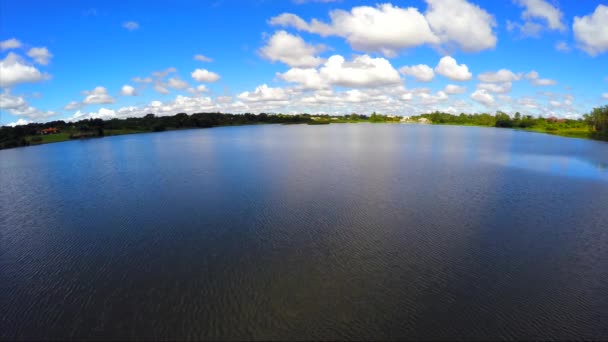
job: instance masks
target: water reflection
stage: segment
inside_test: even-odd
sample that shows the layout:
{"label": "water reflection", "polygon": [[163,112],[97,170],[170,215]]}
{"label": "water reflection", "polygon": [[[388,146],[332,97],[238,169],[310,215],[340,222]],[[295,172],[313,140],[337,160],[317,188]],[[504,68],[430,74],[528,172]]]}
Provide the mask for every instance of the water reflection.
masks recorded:
{"label": "water reflection", "polygon": [[537,154],[499,154],[486,159],[487,162],[500,164],[504,166],[544,173],[557,176],[585,178],[608,181],[608,171],[606,163],[584,159],[574,156],[547,155]]}
{"label": "water reflection", "polygon": [[234,339],[547,339],[607,339],[602,317],[608,304],[606,209],[608,186],[605,176],[608,144],[488,128],[405,125],[333,125],[321,126],[249,126],[136,135],[0,151],[0,293],[5,294],[0,339]]}

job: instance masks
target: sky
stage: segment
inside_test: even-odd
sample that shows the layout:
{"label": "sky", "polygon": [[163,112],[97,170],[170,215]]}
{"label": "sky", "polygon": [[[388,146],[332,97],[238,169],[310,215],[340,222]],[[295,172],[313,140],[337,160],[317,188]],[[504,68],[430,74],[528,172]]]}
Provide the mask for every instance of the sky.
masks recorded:
{"label": "sky", "polygon": [[0,0],[0,126],[59,120],[104,119],[196,112],[370,114],[414,115],[437,110],[456,114],[500,111],[550,117],[578,118],[608,100],[608,3],[590,0],[408,0],[385,2],[315,0],[185,1]]}

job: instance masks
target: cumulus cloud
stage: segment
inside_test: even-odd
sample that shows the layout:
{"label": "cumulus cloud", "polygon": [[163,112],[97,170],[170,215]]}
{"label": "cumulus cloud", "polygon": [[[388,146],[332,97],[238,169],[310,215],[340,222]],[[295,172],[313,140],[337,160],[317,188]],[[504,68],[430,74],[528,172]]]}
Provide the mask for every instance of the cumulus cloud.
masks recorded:
{"label": "cumulus cloud", "polygon": [[530,20],[539,19],[546,23],[547,29],[554,30],[565,31],[566,27],[562,20],[563,14],[559,9],[548,2],[544,0],[514,0],[515,3],[521,7],[525,7],[521,16],[526,21],[523,26],[530,23],[538,24]]}
{"label": "cumulus cloud", "polygon": [[525,73],[525,78],[530,81],[531,84],[535,86],[552,86],[557,84],[557,81],[550,79],[546,79],[540,78],[540,76],[537,71],[532,71],[526,74]]}
{"label": "cumulus cloud", "polygon": [[449,97],[446,92],[442,91],[438,91],[436,94],[432,94],[425,92],[418,93],[417,95],[420,100],[422,104],[430,105],[435,104],[448,100]]}
{"label": "cumulus cloud", "polygon": [[201,84],[196,87],[191,87],[187,89],[188,92],[192,94],[198,94],[210,92],[206,85],[202,84]]}
{"label": "cumulus cloud", "polygon": [[37,63],[43,65],[47,65],[53,56],[48,50],[45,46],[40,48],[35,47],[28,50],[27,55],[31,58]]}
{"label": "cumulus cloud", "polygon": [[426,0],[429,6],[425,15],[432,30],[440,39],[443,44],[454,45],[467,52],[475,52],[496,47],[497,37],[493,30],[496,25],[494,17],[480,7],[465,0]]}
{"label": "cumulus cloud", "polygon": [[29,105],[29,103],[21,96],[15,96],[10,94],[10,92],[5,90],[3,93],[0,93],[0,112],[5,110],[12,115],[25,117],[30,119],[37,120],[47,118],[52,116],[57,113],[50,111],[43,111]]}
{"label": "cumulus cloud", "polygon": [[85,99],[83,100],[83,104],[110,104],[115,102],[115,99],[111,96],[110,96],[105,87],[99,86],[90,91],[83,91],[83,94],[86,95]]}
{"label": "cumulus cloud", "polygon": [[477,89],[485,90],[489,92],[499,94],[503,94],[511,92],[512,88],[512,83],[510,82],[506,82],[502,83],[481,83],[477,85]]}
{"label": "cumulus cloud", "polygon": [[608,51],[608,24],[608,6],[600,4],[592,14],[582,17],[574,16],[573,31],[579,48],[586,52],[591,56],[595,56],[601,53]]}
{"label": "cumulus cloud", "polygon": [[602,95],[602,99],[608,99],[608,91],[607,93],[603,93]]}
{"label": "cumulus cloud", "polygon": [[194,59],[195,60],[203,62],[213,62],[213,59],[208,57],[201,54],[198,54],[193,57]]}
{"label": "cumulus cloud", "polygon": [[41,72],[33,66],[27,65],[20,56],[10,51],[7,56],[2,60],[0,60],[0,87],[9,88],[18,84],[39,82],[50,78],[50,75]]}
{"label": "cumulus cloud", "polygon": [[168,79],[167,84],[168,87],[176,89],[184,89],[189,87],[189,84],[178,77],[173,77]]}
{"label": "cumulus cloud", "polygon": [[123,85],[123,87],[121,89],[120,94],[124,96],[136,96],[137,94],[136,90],[133,86],[126,84],[128,85]]}
{"label": "cumulus cloud", "polygon": [[467,88],[463,86],[454,85],[452,84],[448,84],[444,89],[443,91],[447,94],[461,94],[466,92]]}
{"label": "cumulus cloud", "polygon": [[161,83],[156,83],[153,87],[153,89],[157,92],[161,94],[169,94],[170,92],[167,88],[165,84]]}
{"label": "cumulus cloud", "polygon": [[494,102],[494,98],[487,90],[483,89],[477,89],[476,91],[471,94],[471,98],[475,101],[485,105],[488,106],[492,105]]}
{"label": "cumulus cloud", "polygon": [[200,82],[212,83],[217,81],[221,78],[220,77],[217,73],[212,72],[205,69],[195,69],[191,74],[192,78],[197,81]]}
{"label": "cumulus cloud", "polygon": [[342,56],[338,55],[333,55],[328,60],[320,70],[321,77],[327,80],[331,85],[335,85],[349,87],[364,87],[379,86],[400,83],[401,79],[398,72],[392,66],[389,61],[383,58],[373,58],[367,55],[356,56],[351,62],[346,62]]}
{"label": "cumulus cloud", "polygon": [[326,81],[322,79],[317,69],[313,68],[292,68],[284,73],[278,73],[277,76],[287,82],[300,84],[303,88],[312,89],[318,89],[328,87],[329,85]]}
{"label": "cumulus cloud", "polygon": [[238,95],[238,98],[244,101],[251,102],[257,102],[264,101],[262,102],[275,101],[282,101],[287,100],[288,96],[286,92],[283,88],[274,88],[268,87],[265,83],[263,85],[256,87],[255,91],[251,92],[246,91]]}
{"label": "cumulus cloud", "polygon": [[429,82],[433,80],[434,76],[434,72],[432,68],[428,66],[423,64],[417,65],[400,67],[399,72],[405,75],[413,76],[418,82]]}
{"label": "cumulus cloud", "polygon": [[454,81],[467,81],[472,78],[472,74],[469,70],[466,64],[458,64],[454,58],[450,56],[446,56],[441,58],[438,64],[435,68],[435,72]]}
{"label": "cumulus cloud", "polygon": [[190,85],[177,76],[167,78],[168,76],[177,72],[177,69],[173,67],[166,68],[168,69],[157,71],[152,71],[151,76],[145,77],[134,77],[132,80],[133,82],[141,84],[142,87],[145,87],[149,84],[151,84],[153,89],[157,92],[161,94],[169,94],[170,92],[169,88],[176,89],[187,89]]}
{"label": "cumulus cloud", "polygon": [[11,38],[0,42],[0,51],[2,51],[12,49],[17,49],[21,47],[22,45],[22,43],[18,40],[14,38]]}
{"label": "cumulus cloud", "polygon": [[495,72],[491,71],[482,73],[478,75],[478,79],[482,82],[489,83],[496,83],[511,82],[520,80],[522,76],[521,74],[516,74],[511,71],[507,69],[501,69]]}
{"label": "cumulus cloud", "polygon": [[269,24],[286,27],[293,27],[299,30],[318,34],[322,36],[338,36],[344,38],[355,50],[367,52],[380,52],[389,57],[394,56],[401,50],[429,43],[436,44],[440,42],[437,36],[432,32],[426,19],[417,9],[412,7],[406,8],[397,7],[390,4],[382,4],[375,7],[367,6],[353,7],[350,12],[342,10],[334,10],[329,13],[331,21],[327,23],[314,19],[309,23],[294,14],[285,13],[271,19]]}
{"label": "cumulus cloud", "polygon": [[220,108],[213,103],[212,99],[208,97],[190,97],[178,95],[175,99],[167,102],[153,101],[146,105],[140,107],[132,106],[123,107],[116,109],[101,108],[95,112],[88,112],[78,111],[67,121],[76,121],[86,119],[100,118],[106,120],[116,118],[141,117],[149,113],[153,113],[159,116],[173,115],[180,112],[191,113],[209,111],[216,111]]}
{"label": "cumulus cloud", "polygon": [[522,37],[530,37],[539,38],[542,31],[544,27],[539,23],[527,21],[523,23],[513,22],[507,19],[507,30],[511,32],[519,31]]}
{"label": "cumulus cloud", "polygon": [[6,126],[14,127],[22,125],[26,125],[32,122],[29,121],[24,119],[18,119],[17,121],[9,123]]}
{"label": "cumulus cloud", "polygon": [[288,82],[297,83],[301,84],[305,88],[318,89],[333,86],[337,86],[357,88],[362,87],[375,87],[401,83],[401,79],[398,72],[392,66],[389,61],[383,58],[373,58],[368,55],[357,56],[350,61],[346,61],[341,55],[333,55],[318,70],[313,68],[302,69],[300,68],[293,68],[282,74],[278,74],[278,77]]}
{"label": "cumulus cloud", "polygon": [[[328,23],[313,18],[309,23],[293,13],[284,13],[270,20],[270,24],[285,27],[293,27],[299,30],[318,34],[322,36],[338,36],[346,39],[353,49],[366,52],[379,52],[388,57],[394,57],[402,50],[426,44],[434,46],[444,45],[457,47],[465,51],[474,52],[495,47],[497,39],[493,30],[496,25],[494,17],[478,6],[470,3],[465,0],[425,0],[428,4],[427,11],[423,14],[416,8],[412,7],[404,8],[388,4],[382,4],[375,7],[367,6],[353,7],[350,12],[342,10],[334,10],[329,13],[330,19]],[[460,20],[453,20],[456,16]]]}
{"label": "cumulus cloud", "polygon": [[315,55],[324,50],[324,46],[314,46],[306,43],[301,37],[287,33],[288,32],[282,30],[274,33],[268,40],[265,46],[259,50],[260,55],[264,58],[274,62],[279,61],[284,63],[292,67],[315,67],[324,62],[323,59]]}
{"label": "cumulus cloud", "polygon": [[139,29],[140,26],[139,23],[138,23],[134,21],[128,21],[124,23],[123,22],[123,27],[128,30],[131,31],[133,31]]}

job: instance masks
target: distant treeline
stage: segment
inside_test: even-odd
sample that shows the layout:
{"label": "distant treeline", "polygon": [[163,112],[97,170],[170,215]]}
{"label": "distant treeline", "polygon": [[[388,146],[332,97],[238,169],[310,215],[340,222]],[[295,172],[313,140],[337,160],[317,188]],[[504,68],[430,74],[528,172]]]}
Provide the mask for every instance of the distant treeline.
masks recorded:
{"label": "distant treeline", "polygon": [[[285,124],[344,122],[399,122],[402,117],[381,115],[374,112],[371,116],[352,114],[341,116],[317,115],[304,114],[296,115],[274,114],[244,114],[198,113],[190,115],[182,113],[171,116],[158,116],[149,113],[143,117],[105,120],[99,119],[88,119],[75,122],[55,121],[44,123],[34,123],[12,127],[0,126],[0,149],[62,140],[141,132],[156,132],[168,130],[190,128],[206,128],[222,126],[270,123]],[[448,113],[436,112],[411,117],[405,121],[416,122],[423,117],[434,124],[471,125],[526,129],[568,136],[574,136],[608,140],[608,105],[594,109],[578,120],[536,117],[516,113],[512,116],[500,111],[495,114],[467,114],[453,115]],[[48,128],[54,128],[59,130],[63,136],[56,136],[51,139],[43,139],[41,133]]]}
{"label": "distant treeline", "polygon": [[148,114],[143,117],[135,118],[101,120],[103,119],[87,119],[75,122],[55,121],[44,123],[34,123],[12,127],[0,127],[0,149],[29,145],[36,142],[36,139],[32,140],[32,136],[39,135],[44,128],[56,128],[63,132],[69,132],[69,138],[74,139],[88,137],[104,136],[109,132],[118,132],[122,131],[129,132],[157,132],[174,129],[193,128],[208,128],[218,126],[241,125],[263,123],[281,123],[286,124],[307,123],[311,121],[310,115],[257,114],[196,113],[191,115],[181,113],[171,116],[157,116],[153,114]]}
{"label": "distant treeline", "polygon": [[608,140],[608,106],[594,108],[591,113],[583,115],[581,119],[560,119],[552,117],[548,118],[540,117],[535,118],[530,115],[521,115],[518,111],[512,116],[500,111],[494,115],[488,114],[465,114],[455,115],[439,112],[424,114],[410,118],[414,120],[421,118],[425,118],[436,124],[444,124],[467,125],[499,127],[508,128],[517,128],[540,131],[553,132],[559,132],[561,130],[574,130],[579,129],[588,131],[591,138],[602,140]]}

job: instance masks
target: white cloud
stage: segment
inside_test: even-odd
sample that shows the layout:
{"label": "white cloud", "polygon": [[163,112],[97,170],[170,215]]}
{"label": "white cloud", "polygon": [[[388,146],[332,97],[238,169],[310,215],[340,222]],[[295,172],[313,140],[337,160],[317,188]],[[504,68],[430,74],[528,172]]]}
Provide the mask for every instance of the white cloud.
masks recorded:
{"label": "white cloud", "polygon": [[9,123],[6,126],[14,127],[22,125],[26,125],[32,122],[29,121],[24,119],[18,119],[17,121]]}
{"label": "white cloud", "polygon": [[417,95],[420,100],[421,103],[424,104],[428,105],[435,104],[448,100],[449,97],[446,92],[442,91],[439,91],[434,95],[424,92],[418,93]]}
{"label": "white cloud", "polygon": [[327,88],[330,86],[337,86],[358,88],[363,87],[374,87],[398,84],[402,81],[397,71],[392,66],[389,61],[383,58],[373,58],[367,55],[356,56],[352,61],[346,61],[341,55],[334,55],[329,58],[319,70],[312,68],[303,69],[299,68],[293,68],[282,74],[277,74],[278,77],[288,82],[299,83],[303,88],[316,89]]}
{"label": "white cloud", "polygon": [[540,76],[537,71],[532,71],[526,74],[525,73],[525,78],[530,81],[531,84],[535,86],[552,86],[557,84],[557,81],[550,79],[544,79],[540,78]]}
{"label": "white cloud", "polygon": [[285,81],[292,83],[296,83],[300,84],[303,88],[312,89],[318,89],[328,87],[328,85],[321,77],[317,69],[311,68],[301,69],[303,68],[292,68],[286,72],[282,74],[278,73],[277,76]]}
{"label": "white cloud", "polygon": [[380,4],[375,7],[367,6],[353,7],[350,12],[342,10],[334,10],[329,13],[331,21],[327,23],[316,19],[307,22],[295,14],[285,13],[270,19],[270,24],[285,27],[293,27],[298,30],[318,34],[322,36],[338,36],[344,38],[355,50],[367,52],[379,52],[388,57],[395,57],[401,50],[427,44],[439,47],[443,44],[460,48],[465,51],[474,52],[495,47],[497,39],[493,29],[496,25],[494,17],[479,7],[464,0],[426,0],[428,8],[424,15],[415,7],[403,8],[389,4]]}
{"label": "white cloud", "polygon": [[480,7],[465,0],[425,0],[428,4],[428,8],[425,15],[432,30],[440,39],[442,43],[450,45],[455,45],[467,52],[475,52],[496,47],[497,38],[493,30],[496,25],[494,17]]}
{"label": "white cloud", "polygon": [[324,62],[323,59],[315,55],[324,50],[323,46],[314,46],[306,43],[301,37],[287,33],[288,32],[282,30],[274,33],[268,40],[265,46],[258,51],[262,57],[274,62],[279,61],[284,63],[292,67],[315,67]]}
{"label": "white cloud", "polygon": [[160,83],[156,83],[153,88],[156,91],[161,94],[169,94],[170,92],[164,84]]}
{"label": "white cloud", "polygon": [[454,85],[452,84],[448,84],[444,89],[443,91],[448,94],[461,94],[466,92],[467,88],[463,86]]}
{"label": "white cloud", "polygon": [[419,82],[428,82],[432,81],[435,75],[432,68],[424,64],[420,64],[418,65],[401,67],[399,70],[402,74],[412,76]]}
{"label": "white cloud", "polygon": [[133,21],[130,21],[123,23],[123,27],[128,30],[131,31],[133,31],[139,29],[140,25],[137,22]]}
{"label": "white cloud", "polygon": [[608,99],[608,91],[607,93],[603,93],[602,95],[602,99]]}
{"label": "white cloud", "polygon": [[0,61],[0,87],[9,88],[22,83],[32,83],[42,81],[50,78],[50,75],[41,72],[33,66],[27,65],[19,55],[9,52],[5,59]]}
{"label": "white cloud", "polygon": [[129,85],[123,85],[123,86],[121,89],[121,90],[120,94],[124,96],[136,96],[137,94],[136,90],[133,86]]}
{"label": "white cloud", "polygon": [[576,41],[578,42],[578,47],[592,56],[608,51],[608,24],[608,6],[600,4],[591,15],[580,17],[574,17],[573,29]]}
{"label": "white cloud", "polygon": [[84,100],[83,99],[83,104],[110,104],[115,102],[115,99],[110,96],[105,87],[99,86],[92,90],[83,92],[86,96]]}
{"label": "white cloud", "polygon": [[217,81],[221,78],[220,77],[217,73],[211,72],[205,69],[195,69],[191,74],[192,78],[197,81],[200,82],[212,83]]}
{"label": "white cloud", "polygon": [[285,13],[271,19],[270,24],[286,27],[290,26],[300,30],[325,36],[337,36],[345,38],[354,50],[368,52],[380,52],[389,57],[395,56],[401,50],[425,44],[439,44],[439,38],[432,32],[426,19],[417,9],[412,7],[406,8],[397,7],[390,4],[382,4],[375,7],[365,6],[353,7],[350,12],[342,10],[334,10],[330,12],[331,23],[327,24],[314,18],[309,24],[294,14]]}
{"label": "white cloud", "polygon": [[0,109],[7,109],[5,110],[21,108],[25,106],[27,106],[27,102],[25,101],[23,97],[17,96],[13,96],[7,91],[6,91],[0,94]]}
{"label": "white cloud", "polygon": [[200,61],[203,62],[213,62],[213,59],[208,57],[201,54],[198,54],[194,56],[194,60]]}
{"label": "white cloud", "polygon": [[483,104],[487,106],[491,106],[494,102],[494,98],[487,90],[483,89],[477,89],[476,91],[471,94],[471,98],[475,101]]}
{"label": "white cloud", "polygon": [[0,42],[0,51],[2,51],[12,49],[17,49],[21,47],[22,45],[22,43],[18,40],[14,38],[11,38]]}
{"label": "white cloud", "polygon": [[35,47],[28,50],[27,55],[39,64],[43,65],[47,65],[53,56],[48,50],[46,47],[37,48]]}
{"label": "white cloud", "polygon": [[29,105],[27,101],[23,97],[11,95],[7,90],[0,94],[0,111],[6,110],[9,113],[16,116],[20,116],[35,120],[47,118],[56,114],[51,111],[42,111],[36,108]]}
{"label": "white cloud", "polygon": [[265,84],[257,87],[254,92],[250,92],[246,91],[238,95],[238,98],[244,101],[251,102],[259,102],[278,101],[282,101],[287,100],[288,96],[285,90],[281,88],[273,88],[269,87]]}
{"label": "white cloud", "polygon": [[528,22],[533,19],[541,19],[545,21],[549,29],[554,30],[565,31],[566,27],[562,21],[563,13],[556,7],[544,0],[514,0],[514,2],[525,9],[522,14],[522,18]]}
{"label": "white cloud", "polygon": [[472,78],[472,74],[469,70],[466,64],[462,64],[458,65],[456,60],[450,56],[446,56],[441,58],[438,64],[435,68],[435,72],[450,79],[454,81],[467,81]]}
{"label": "white cloud", "polygon": [[182,80],[178,77],[173,77],[168,79],[167,86],[171,88],[178,89],[184,89],[189,87],[188,83]]}
{"label": "white cloud", "polygon": [[177,72],[177,69],[173,67],[166,68],[168,69],[157,71],[153,71],[150,76],[142,78],[143,77],[133,77],[133,82],[141,84],[143,88],[149,84],[152,84],[152,88],[157,92],[161,94],[169,94],[170,92],[169,88],[178,89],[186,89],[189,85],[178,77],[177,76],[169,78],[168,80],[165,80],[168,76]]}
{"label": "white cloud", "polygon": [[539,38],[542,31],[544,27],[539,23],[527,21],[523,24],[507,20],[507,30],[511,32],[514,31],[519,31],[523,37],[532,37]]}
{"label": "white cloud", "polygon": [[205,84],[201,84],[196,87],[191,87],[187,88],[187,91],[192,94],[196,96],[201,95],[199,94],[207,93],[210,91]]}
{"label": "white cloud", "polygon": [[506,82],[502,83],[481,83],[477,85],[477,89],[480,89],[485,90],[492,93],[501,94],[510,93],[512,89],[512,83],[510,82]]}
{"label": "white cloud", "polygon": [[369,87],[386,85],[400,83],[401,79],[398,72],[392,66],[389,61],[383,58],[373,58],[367,55],[356,56],[351,62],[346,62],[342,56],[338,55],[333,55],[328,60],[320,70],[320,74],[322,78],[328,80],[329,84],[348,87]]}
{"label": "white cloud", "polygon": [[511,71],[507,69],[501,69],[495,72],[485,72],[478,75],[478,79],[482,82],[489,83],[496,83],[511,82],[520,80],[522,76],[521,74],[516,74]]}

